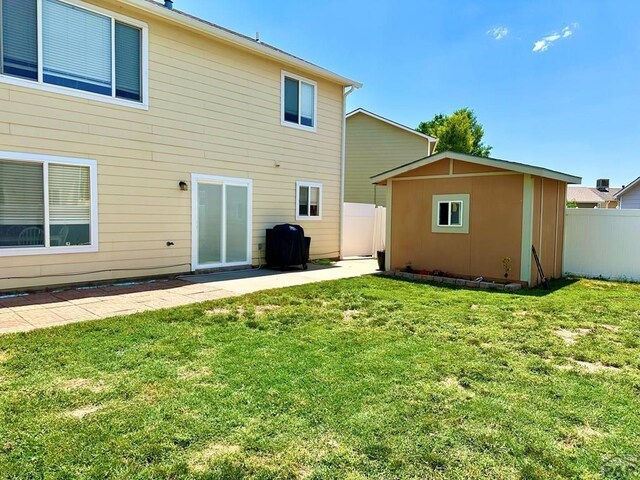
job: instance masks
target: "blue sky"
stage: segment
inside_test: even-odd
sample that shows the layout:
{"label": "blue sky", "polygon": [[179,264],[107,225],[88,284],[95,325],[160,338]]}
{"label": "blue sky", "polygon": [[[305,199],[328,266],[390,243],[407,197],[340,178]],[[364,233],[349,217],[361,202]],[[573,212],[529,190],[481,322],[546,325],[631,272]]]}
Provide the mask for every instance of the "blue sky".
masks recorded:
{"label": "blue sky", "polygon": [[336,72],[364,83],[364,88],[349,96],[349,109],[362,107],[412,127],[438,113],[449,113],[465,105],[474,109],[485,129],[485,141],[494,147],[491,156],[549,167],[583,177],[583,185],[595,185],[595,178],[610,178],[613,186],[625,185],[640,175],[640,0],[534,0],[436,0],[426,1],[354,0],[348,3],[336,0],[239,0],[229,1],[175,0],[175,7],[253,37],[258,30],[262,40]]}

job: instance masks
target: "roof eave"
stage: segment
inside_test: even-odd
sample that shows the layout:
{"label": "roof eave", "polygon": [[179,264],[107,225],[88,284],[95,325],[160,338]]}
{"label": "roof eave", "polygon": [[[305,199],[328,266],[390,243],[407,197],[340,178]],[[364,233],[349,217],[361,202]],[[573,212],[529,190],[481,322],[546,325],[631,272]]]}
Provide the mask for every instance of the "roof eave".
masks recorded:
{"label": "roof eave", "polygon": [[371,183],[375,184],[379,184],[402,174],[423,166],[446,158],[491,166],[521,173],[525,173],[561,181],[570,184],[580,184],[583,178],[543,168],[499,159],[479,157],[448,151],[444,151],[428,157],[423,158],[371,177]]}
{"label": "roof eave", "polygon": [[625,194],[631,189],[635,187],[640,181],[640,177],[636,178],[636,179],[626,186],[613,195],[613,199],[617,200],[620,196]]}
{"label": "roof eave", "polygon": [[426,139],[430,142],[436,142],[437,144],[438,139],[434,137],[424,134],[418,131],[394,121],[381,116],[362,108],[358,108],[346,114],[346,118],[350,117],[357,114],[363,114],[406,131],[407,131],[420,137]]}
{"label": "roof eave", "polygon": [[200,32],[215,38],[277,61],[289,66],[297,68],[303,71],[344,86],[362,87],[362,83],[350,79],[332,72],[263,43],[213,25],[202,20],[165,7],[157,3],[146,0],[118,0],[122,3],[169,20],[186,28]]}

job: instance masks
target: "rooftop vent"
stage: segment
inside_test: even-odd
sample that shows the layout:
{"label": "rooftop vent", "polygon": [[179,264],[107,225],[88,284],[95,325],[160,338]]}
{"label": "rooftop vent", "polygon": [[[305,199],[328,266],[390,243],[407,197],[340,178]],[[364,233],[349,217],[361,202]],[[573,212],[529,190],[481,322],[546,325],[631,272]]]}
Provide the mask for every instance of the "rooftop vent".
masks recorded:
{"label": "rooftop vent", "polygon": [[609,186],[610,182],[609,179],[598,179],[596,182],[596,189],[601,192],[608,192],[609,190]]}
{"label": "rooftop vent", "polygon": [[164,6],[169,9],[173,9],[173,1],[171,0],[165,0],[164,2]]}

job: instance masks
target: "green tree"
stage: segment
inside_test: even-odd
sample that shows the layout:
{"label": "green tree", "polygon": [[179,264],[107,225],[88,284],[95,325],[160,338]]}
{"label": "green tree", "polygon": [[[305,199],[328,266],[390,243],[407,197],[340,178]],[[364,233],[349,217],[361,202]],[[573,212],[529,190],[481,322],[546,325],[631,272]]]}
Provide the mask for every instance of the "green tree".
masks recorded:
{"label": "green tree", "polygon": [[484,130],[472,109],[466,108],[461,108],[450,115],[436,114],[432,120],[420,123],[416,130],[424,134],[432,136],[439,139],[436,150],[437,152],[450,151],[484,157],[489,157],[492,147],[483,143]]}

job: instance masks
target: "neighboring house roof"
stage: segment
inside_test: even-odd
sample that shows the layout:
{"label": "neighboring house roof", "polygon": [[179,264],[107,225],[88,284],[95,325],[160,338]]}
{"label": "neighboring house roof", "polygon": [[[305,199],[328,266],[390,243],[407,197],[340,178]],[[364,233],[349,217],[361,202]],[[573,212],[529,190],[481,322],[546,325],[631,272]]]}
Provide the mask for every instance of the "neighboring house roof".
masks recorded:
{"label": "neighboring house roof", "polygon": [[416,130],[381,116],[369,111],[362,108],[357,108],[359,109],[354,110],[346,115],[346,119],[357,114],[362,114],[367,115],[378,120],[404,130],[433,142],[437,142],[439,140],[437,138],[424,134]]}
{"label": "neighboring house roof", "polygon": [[578,203],[598,203],[610,201],[614,201],[616,192],[620,190],[619,188],[610,188],[608,192],[600,192],[597,188],[580,186],[570,186],[567,190],[567,201],[574,201]]}
{"label": "neighboring house roof", "polygon": [[203,33],[224,42],[231,43],[239,47],[294,67],[328,80],[347,86],[362,87],[361,83],[339,75],[263,42],[241,34],[176,9],[168,9],[161,3],[151,0],[118,0],[119,2],[145,11],[164,18],[180,26]]}
{"label": "neighboring house roof", "polygon": [[628,185],[621,189],[616,193],[614,194],[614,198],[617,199],[622,196],[628,192],[636,186],[640,184],[640,177],[638,177]]}
{"label": "neighboring house roof", "polygon": [[577,184],[581,183],[581,178],[541,167],[534,166],[505,160],[482,157],[446,151],[414,161],[371,177],[373,183],[380,183],[401,174],[429,164],[437,162],[444,159],[450,159],[478,164],[542,177],[557,180],[568,183]]}

